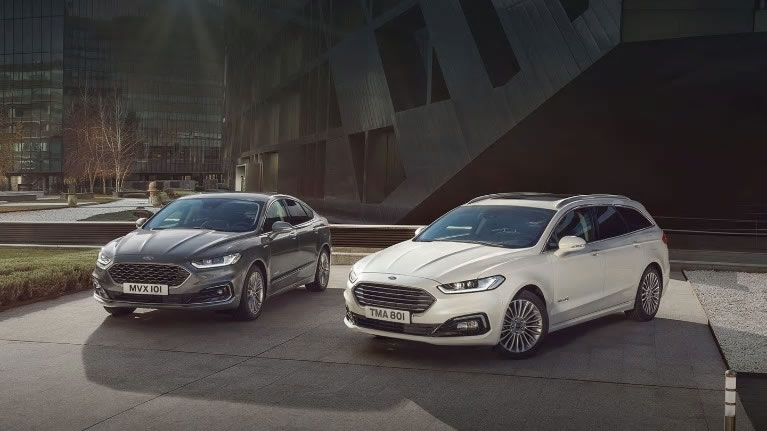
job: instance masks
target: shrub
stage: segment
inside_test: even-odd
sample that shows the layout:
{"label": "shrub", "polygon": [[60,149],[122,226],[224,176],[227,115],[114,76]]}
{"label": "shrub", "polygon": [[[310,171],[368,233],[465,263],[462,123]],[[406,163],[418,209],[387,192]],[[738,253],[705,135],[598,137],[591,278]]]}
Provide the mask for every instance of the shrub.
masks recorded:
{"label": "shrub", "polygon": [[168,189],[164,191],[164,192],[170,200],[174,200],[178,198],[180,196],[172,189]]}
{"label": "shrub", "polygon": [[60,295],[90,288],[91,284],[91,274],[98,251],[94,249],[54,249],[14,248],[0,248],[0,307],[6,307],[17,302],[26,301],[41,298]]}

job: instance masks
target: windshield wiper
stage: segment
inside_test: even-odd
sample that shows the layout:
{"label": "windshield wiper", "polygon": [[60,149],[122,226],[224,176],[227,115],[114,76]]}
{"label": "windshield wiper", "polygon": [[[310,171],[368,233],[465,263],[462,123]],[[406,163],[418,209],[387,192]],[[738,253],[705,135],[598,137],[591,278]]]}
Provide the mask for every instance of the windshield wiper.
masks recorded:
{"label": "windshield wiper", "polygon": [[509,248],[507,247],[499,244],[481,241],[465,240],[445,240],[445,242],[451,242],[464,243],[482,245],[496,247],[505,248]]}

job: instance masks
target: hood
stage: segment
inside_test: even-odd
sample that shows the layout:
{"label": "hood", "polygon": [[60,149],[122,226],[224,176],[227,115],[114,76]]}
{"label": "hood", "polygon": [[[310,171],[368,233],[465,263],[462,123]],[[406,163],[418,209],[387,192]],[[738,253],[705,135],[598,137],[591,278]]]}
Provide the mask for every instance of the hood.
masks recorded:
{"label": "hood", "polygon": [[130,233],[114,242],[114,254],[118,261],[121,256],[139,255],[144,256],[153,256],[161,260],[166,260],[178,257],[194,257],[203,255],[208,251],[226,244],[247,234],[207,230],[189,229],[143,230],[139,229]]}
{"label": "hood", "polygon": [[428,242],[418,242],[410,240],[396,245],[376,253],[361,261],[358,267],[360,273],[381,273],[414,276],[433,280],[442,283],[461,281],[476,278],[496,266],[514,259],[524,256],[529,249],[511,249],[474,244],[438,241]]}

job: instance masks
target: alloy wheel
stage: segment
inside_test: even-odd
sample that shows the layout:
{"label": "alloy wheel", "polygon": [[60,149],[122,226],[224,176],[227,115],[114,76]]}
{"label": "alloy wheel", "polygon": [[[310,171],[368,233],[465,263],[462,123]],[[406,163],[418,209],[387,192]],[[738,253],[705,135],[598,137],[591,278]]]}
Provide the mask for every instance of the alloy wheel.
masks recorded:
{"label": "alloy wheel", "polygon": [[542,334],[543,328],[543,320],[541,312],[534,303],[525,299],[516,299],[511,302],[505,314],[501,332],[500,344],[509,352],[518,353],[522,353],[531,349],[536,345]]}
{"label": "alloy wheel", "polygon": [[248,308],[253,314],[257,314],[260,310],[262,306],[264,297],[264,287],[263,278],[260,271],[253,271],[248,281],[247,290],[247,296]]}
{"label": "alloy wheel", "polygon": [[322,287],[327,286],[329,280],[330,272],[330,261],[329,257],[327,253],[323,251],[320,256],[319,269],[319,281]]}
{"label": "alloy wheel", "polygon": [[642,281],[641,290],[641,302],[644,312],[648,315],[652,315],[656,313],[658,309],[660,301],[660,281],[658,275],[653,271],[648,271]]}

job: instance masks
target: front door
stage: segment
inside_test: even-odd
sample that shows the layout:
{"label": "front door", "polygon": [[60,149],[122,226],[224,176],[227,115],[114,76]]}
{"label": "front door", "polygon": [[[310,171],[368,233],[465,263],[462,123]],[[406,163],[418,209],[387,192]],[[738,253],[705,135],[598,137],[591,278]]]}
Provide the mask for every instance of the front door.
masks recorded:
{"label": "front door", "polygon": [[[604,271],[605,262],[598,243],[594,243],[597,237],[592,214],[590,208],[579,208],[568,212],[558,223],[547,243],[550,284],[556,296],[552,301],[550,313],[552,326],[599,311],[598,303],[603,295]],[[559,240],[566,236],[576,236],[584,239],[587,243],[584,249],[561,255],[556,255]]]}
{"label": "front door", "polygon": [[267,210],[263,228],[263,232],[267,235],[265,239],[270,242],[266,245],[270,257],[269,264],[269,285],[268,289],[273,293],[291,286],[295,281],[296,257],[298,254],[298,243],[295,230],[290,232],[280,233],[276,233],[272,232],[272,226],[275,222],[282,221],[290,223],[290,218],[281,201],[273,201]]}

